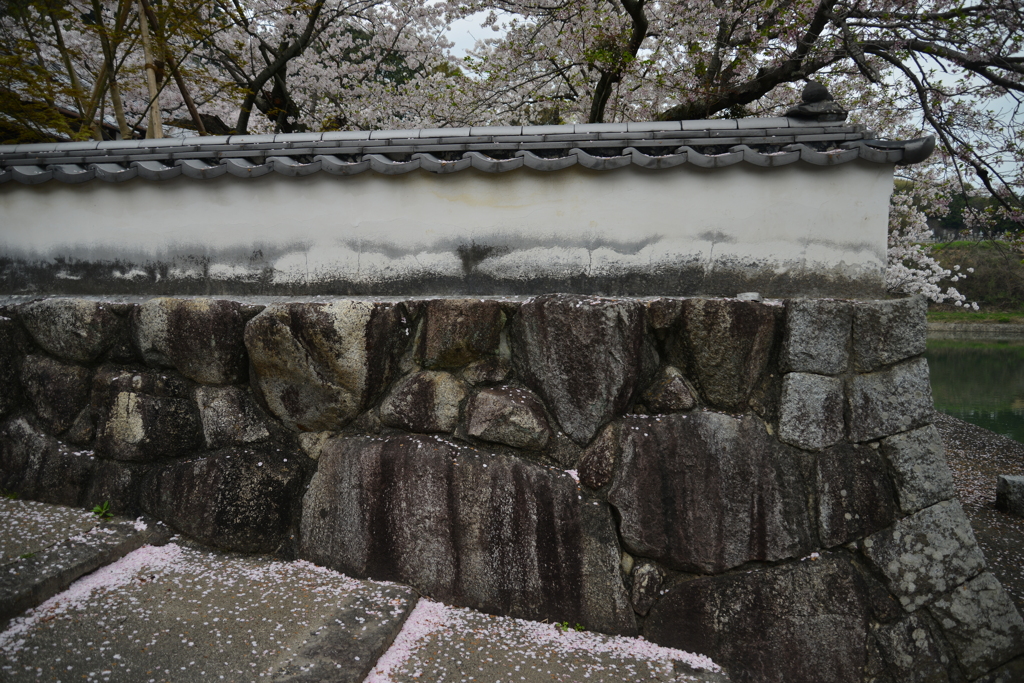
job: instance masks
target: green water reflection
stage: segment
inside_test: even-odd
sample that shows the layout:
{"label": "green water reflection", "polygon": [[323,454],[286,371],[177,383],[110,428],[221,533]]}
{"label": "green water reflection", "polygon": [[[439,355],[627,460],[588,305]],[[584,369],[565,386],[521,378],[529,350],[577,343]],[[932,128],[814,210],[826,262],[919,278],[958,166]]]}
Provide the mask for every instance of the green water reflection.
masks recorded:
{"label": "green water reflection", "polygon": [[926,356],[929,363],[934,401],[937,409],[945,413],[1024,443],[1024,344],[947,341],[929,341]]}

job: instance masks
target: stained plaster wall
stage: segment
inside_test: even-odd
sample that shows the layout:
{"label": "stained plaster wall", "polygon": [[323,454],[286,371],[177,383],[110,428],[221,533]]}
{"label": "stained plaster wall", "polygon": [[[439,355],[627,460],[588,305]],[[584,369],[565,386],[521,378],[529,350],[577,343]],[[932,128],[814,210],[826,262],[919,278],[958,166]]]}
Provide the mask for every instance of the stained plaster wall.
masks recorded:
{"label": "stained plaster wall", "polygon": [[742,165],[710,171],[686,166],[652,172],[633,166],[603,173],[576,167],[548,173],[522,169],[503,174],[487,174],[471,169],[448,175],[417,171],[397,177],[368,173],[342,178],[332,176],[190,179],[150,182],[19,185],[0,185],[0,289],[3,293],[156,294],[537,294],[552,291],[625,295],[732,295],[745,290],[773,296],[876,296],[883,293],[888,201],[892,188],[892,166],[857,162],[831,168],[796,164],[771,169]]}

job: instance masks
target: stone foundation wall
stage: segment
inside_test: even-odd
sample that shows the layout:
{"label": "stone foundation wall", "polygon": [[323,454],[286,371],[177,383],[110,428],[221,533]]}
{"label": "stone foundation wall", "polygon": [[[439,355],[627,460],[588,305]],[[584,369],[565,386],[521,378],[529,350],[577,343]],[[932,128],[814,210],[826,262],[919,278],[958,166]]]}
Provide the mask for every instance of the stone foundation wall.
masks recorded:
{"label": "stone foundation wall", "polygon": [[0,311],[0,488],[42,501],[91,507],[106,500],[120,514],[152,514],[183,534],[221,548],[305,558],[355,576],[400,581],[435,599],[517,617],[575,623],[606,633],[640,634],[656,642],[710,655],[738,681],[965,681],[998,674],[1010,680],[1024,668],[1024,621],[990,572],[957,500],[931,412],[923,300],[859,301],[832,300],[626,299],[550,295],[519,301],[495,299],[358,300],[262,305],[199,299],[154,299],[138,304],[47,298]]}

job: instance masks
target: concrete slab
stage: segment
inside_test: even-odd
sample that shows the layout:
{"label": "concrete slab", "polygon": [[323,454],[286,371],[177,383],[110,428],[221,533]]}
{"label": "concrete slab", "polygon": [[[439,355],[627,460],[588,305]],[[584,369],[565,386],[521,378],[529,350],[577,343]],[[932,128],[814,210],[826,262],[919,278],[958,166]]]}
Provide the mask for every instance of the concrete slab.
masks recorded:
{"label": "concrete slab", "polygon": [[[87,512],[57,506],[4,499],[0,513],[0,546],[12,550],[12,556],[0,566],[0,628],[4,628],[10,619],[68,588],[78,578],[120,558],[149,542],[160,542],[169,536],[161,525],[121,519],[101,520]],[[14,555],[18,549],[29,551]]]}
{"label": "concrete slab", "polygon": [[23,555],[35,554],[51,546],[57,541],[88,532],[99,523],[99,519],[88,511],[36,502],[0,497],[0,567],[16,561]]}
{"label": "concrete slab", "polygon": [[407,683],[414,680],[547,682],[552,681],[689,681],[719,683],[730,680],[708,659],[631,638],[612,637],[553,625],[494,616],[422,599],[409,586],[356,580],[304,561],[284,562],[269,557],[233,554],[207,549],[177,537],[169,539],[160,525],[142,520],[99,520],[86,511],[43,504],[8,501],[0,503],[0,544],[9,560],[0,567],[0,607],[15,616],[0,634],[0,681],[93,681],[134,683],[273,680],[279,683]]}
{"label": "concrete slab", "polygon": [[421,599],[392,646],[366,679],[366,683],[412,683],[417,681],[505,683],[596,682],[648,681],[712,683],[726,683],[731,679],[707,657],[658,646],[645,640],[580,631],[568,624],[557,625],[495,616]]}
{"label": "concrete slab", "polygon": [[277,671],[285,681],[361,681],[399,630],[417,595],[406,587],[355,580],[305,562],[280,562],[264,557],[227,554],[173,542],[161,547],[146,546],[76,582],[67,590],[15,620],[0,636],[0,680],[64,681],[85,680],[137,682],[246,681],[273,676]]}

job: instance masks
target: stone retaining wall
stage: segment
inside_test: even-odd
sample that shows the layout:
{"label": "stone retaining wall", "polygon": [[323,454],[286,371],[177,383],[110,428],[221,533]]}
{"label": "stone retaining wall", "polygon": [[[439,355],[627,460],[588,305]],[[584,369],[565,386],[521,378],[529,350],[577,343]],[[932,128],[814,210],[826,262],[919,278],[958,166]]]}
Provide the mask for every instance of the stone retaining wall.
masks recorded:
{"label": "stone retaining wall", "polygon": [[925,351],[925,303],[920,299],[882,301],[685,299],[622,299],[550,295],[527,299],[348,300],[264,305],[197,299],[153,299],[137,305],[50,298],[0,309],[0,487],[35,500],[90,507],[107,500],[117,513],[154,515],[181,533],[221,548],[305,558],[359,577],[400,581],[444,602],[530,619],[564,621],[607,633],[640,634],[655,642],[709,655],[741,681],[966,681],[998,671],[1009,680],[1024,668],[1024,622],[986,565],[955,495],[933,415]]}

